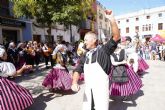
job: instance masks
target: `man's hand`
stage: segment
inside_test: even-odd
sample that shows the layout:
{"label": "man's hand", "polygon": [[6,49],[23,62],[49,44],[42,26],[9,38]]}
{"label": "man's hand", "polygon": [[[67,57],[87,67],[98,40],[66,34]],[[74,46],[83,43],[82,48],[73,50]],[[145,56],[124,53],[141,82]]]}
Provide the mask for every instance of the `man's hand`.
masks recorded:
{"label": "man's hand", "polygon": [[108,18],[110,20],[114,20],[115,19],[113,14],[112,10],[106,10],[105,13],[106,18]]}
{"label": "man's hand", "polygon": [[105,12],[105,16],[110,20],[111,28],[113,39],[114,41],[118,42],[120,38],[120,33],[115,19],[113,15],[113,12],[110,10],[106,10]]}
{"label": "man's hand", "polygon": [[72,84],[71,89],[73,90],[71,91],[78,92],[80,90],[80,86],[77,84]]}
{"label": "man's hand", "polygon": [[77,92],[81,89],[80,88],[78,84],[78,79],[79,81],[80,76],[78,72],[74,72],[72,78],[73,79],[72,82],[72,86],[71,87],[72,91]]}

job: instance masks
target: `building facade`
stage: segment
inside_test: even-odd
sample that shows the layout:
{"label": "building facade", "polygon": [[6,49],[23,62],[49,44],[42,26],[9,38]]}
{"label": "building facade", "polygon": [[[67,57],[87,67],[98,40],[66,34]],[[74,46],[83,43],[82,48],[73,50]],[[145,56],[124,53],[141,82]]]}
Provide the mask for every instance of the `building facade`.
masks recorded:
{"label": "building facade", "polygon": [[150,9],[146,9],[131,13],[118,16],[115,17],[118,23],[119,28],[120,30],[121,36],[131,36],[129,37],[139,36],[141,39],[146,38],[152,37],[159,33],[160,30],[165,30],[165,6],[161,6],[163,7],[152,8]]}
{"label": "building facade", "polygon": [[103,32],[105,36],[106,37],[110,38],[111,36],[111,29],[110,22],[108,18],[106,18],[105,13],[106,9],[101,3],[97,1],[97,21],[98,35],[101,40],[101,38],[102,34],[101,36],[102,32]]}
{"label": "building facade", "polygon": [[[13,7],[10,1],[8,0],[0,0],[0,43],[5,44],[11,41],[13,41],[17,43],[19,41],[24,42],[22,41],[27,41],[34,40],[38,42],[57,42],[63,40],[67,41],[68,42],[74,42],[84,38],[85,33],[89,31],[93,31],[98,34],[99,38],[101,38],[101,32],[105,34],[106,37],[110,37],[110,22],[105,16],[105,12],[106,8],[102,6],[99,2],[95,0],[92,5],[92,12],[89,12],[89,14],[88,18],[84,21],[83,21],[81,26],[79,27],[76,26],[66,27],[64,25],[58,24],[58,23],[53,26],[51,30],[47,29],[49,28],[44,28],[36,25],[29,20],[15,19],[13,15],[12,8]],[[48,31],[52,31],[51,32],[51,36],[48,36]]]}
{"label": "building facade", "polygon": [[17,43],[19,41],[27,41],[32,39],[32,28],[31,24],[33,24],[29,21],[27,21],[15,19],[12,13],[12,4],[8,1],[10,0],[0,0],[0,43],[3,44],[10,43],[8,42],[13,41]]}
{"label": "building facade", "polygon": [[33,36],[33,40],[37,41],[38,42],[51,42],[51,43],[55,42],[59,42],[65,40],[63,41],[70,42],[74,42],[79,40],[80,38],[80,36],[78,30],[79,28],[75,26],[72,25],[71,27],[66,27],[63,25],[61,25],[59,24],[57,22],[55,27],[52,27],[51,32],[51,36],[48,36],[48,28],[42,28],[37,26],[33,24],[32,27],[33,33],[32,31]]}

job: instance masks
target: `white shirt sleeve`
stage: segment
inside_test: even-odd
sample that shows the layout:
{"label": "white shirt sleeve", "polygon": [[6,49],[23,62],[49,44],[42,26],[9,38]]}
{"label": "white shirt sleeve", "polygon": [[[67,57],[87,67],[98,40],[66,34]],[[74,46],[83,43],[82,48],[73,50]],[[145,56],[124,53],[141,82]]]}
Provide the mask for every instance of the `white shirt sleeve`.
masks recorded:
{"label": "white shirt sleeve", "polygon": [[125,64],[125,62],[115,62],[114,58],[112,58],[114,57],[110,55],[112,65],[117,66],[118,65]]}
{"label": "white shirt sleeve", "polygon": [[16,69],[14,65],[12,63],[8,62],[4,62],[0,63],[0,69],[1,73],[0,71],[0,76],[4,77],[11,76],[15,75],[16,73]]}

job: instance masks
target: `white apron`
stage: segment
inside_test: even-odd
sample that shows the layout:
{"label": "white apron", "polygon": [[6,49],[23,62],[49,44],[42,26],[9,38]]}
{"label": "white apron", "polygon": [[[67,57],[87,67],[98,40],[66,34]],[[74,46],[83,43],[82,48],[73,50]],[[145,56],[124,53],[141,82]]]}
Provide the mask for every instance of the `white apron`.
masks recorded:
{"label": "white apron", "polygon": [[[86,64],[86,61],[84,65],[84,70],[85,86],[85,90],[83,104],[83,110],[91,110],[92,101],[91,101],[92,99],[91,94],[91,90],[92,90],[95,108],[95,110],[108,110],[109,108],[109,80],[108,76],[101,67],[98,63],[97,60],[98,52],[96,56],[96,61],[95,63],[91,63],[91,57],[89,58],[90,60],[89,59],[89,64]],[[92,56],[91,54],[90,56]]]}

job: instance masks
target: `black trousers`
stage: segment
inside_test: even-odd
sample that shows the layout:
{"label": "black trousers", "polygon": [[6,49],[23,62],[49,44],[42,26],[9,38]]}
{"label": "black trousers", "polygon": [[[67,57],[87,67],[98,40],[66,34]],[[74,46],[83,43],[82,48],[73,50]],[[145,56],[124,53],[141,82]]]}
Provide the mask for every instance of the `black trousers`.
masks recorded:
{"label": "black trousers", "polygon": [[45,60],[45,65],[48,66],[48,63],[50,60],[52,68],[54,64],[53,61],[51,54],[50,56],[44,56]]}
{"label": "black trousers", "polygon": [[92,106],[91,104],[91,110],[95,110],[94,106],[95,107],[93,96],[93,93],[91,89],[91,98],[92,96],[91,100],[92,98],[91,102]]}

